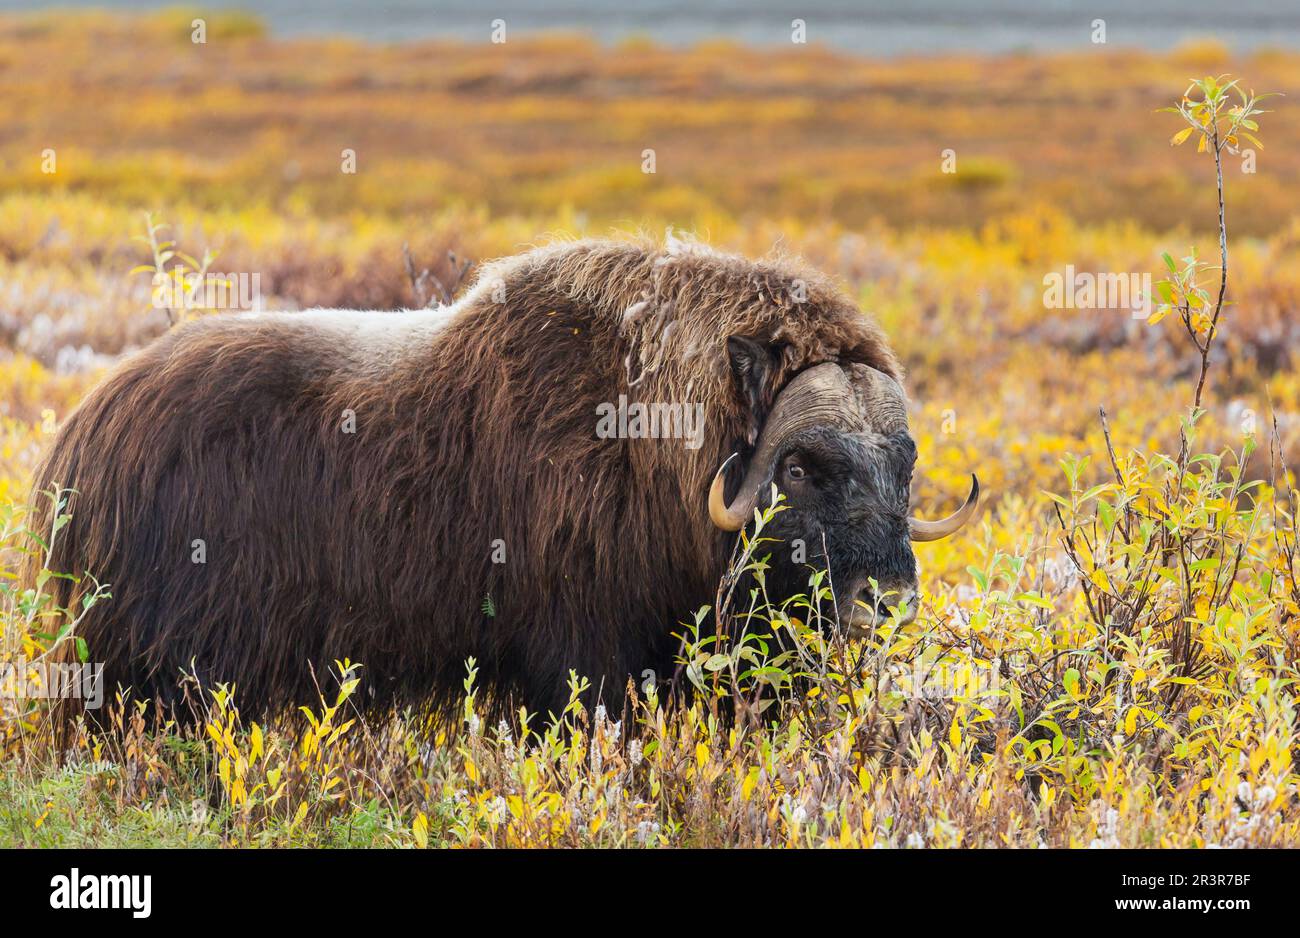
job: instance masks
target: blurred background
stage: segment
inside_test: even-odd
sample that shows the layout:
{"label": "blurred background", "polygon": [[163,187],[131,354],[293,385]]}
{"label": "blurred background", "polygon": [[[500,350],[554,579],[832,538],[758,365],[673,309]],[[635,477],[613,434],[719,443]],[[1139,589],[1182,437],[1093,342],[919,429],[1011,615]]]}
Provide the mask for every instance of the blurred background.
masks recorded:
{"label": "blurred background", "polygon": [[[341,35],[380,41],[443,38],[482,42],[489,21],[500,18],[520,32],[580,31],[606,44],[637,36],[677,47],[720,38],[751,45],[780,45],[788,42],[791,19],[802,18],[810,27],[809,39],[848,52],[873,55],[925,54],[959,51],[984,53],[1063,50],[1078,46],[1080,25],[1101,17],[1131,47],[1165,50],[1191,37],[1213,35],[1233,49],[1244,51],[1266,46],[1294,46],[1300,36],[1300,9],[1272,0],[1246,0],[1226,6],[1207,0],[1149,0],[1140,4],[1116,0],[983,0],[816,0],[794,3],[771,0],[711,0],[705,3],[688,0],[562,0],[555,2],[452,0],[355,3],[348,0],[262,0],[256,3],[225,0],[204,5],[211,10],[254,9],[273,35],[289,37]],[[167,0],[108,0],[97,7],[126,11],[157,10],[177,6]],[[0,0],[0,10],[40,10],[48,3]]]}
{"label": "blurred background", "polygon": [[[0,3],[0,408],[4,420],[0,472],[7,493],[18,493],[49,432],[114,360],[169,328],[169,313],[152,305],[145,211],[187,255],[215,252],[210,270],[259,276],[263,305],[291,309],[317,305],[402,308],[454,294],[463,266],[558,237],[687,231],[726,250],[796,253],[829,272],[888,330],[910,371],[914,427],[927,469],[919,496],[939,504],[963,491],[963,473],[978,466],[1001,524],[987,535],[1010,546],[1035,536],[1038,490],[1060,484],[1059,459],[1102,446],[1097,408],[1107,406],[1118,445],[1173,447],[1195,355],[1171,320],[1154,326],[1128,308],[1056,309],[1044,304],[1044,277],[1065,270],[1159,274],[1161,253],[1217,255],[1213,161],[1192,146],[1169,147],[1179,119],[1155,109],[1176,102],[1192,77],[1230,73],[1254,90],[1283,92],[1260,122],[1264,145],[1225,163],[1233,284],[1205,432],[1230,443],[1275,413],[1288,442],[1300,431],[1300,391],[1292,361],[1300,293],[1300,126],[1290,111],[1300,88],[1300,11],[1262,2],[1046,3],[993,2],[979,10],[958,1],[799,4],[577,3],[273,3],[175,8],[139,3],[51,9],[5,0]],[[939,568],[964,569],[972,543],[940,556]]]}

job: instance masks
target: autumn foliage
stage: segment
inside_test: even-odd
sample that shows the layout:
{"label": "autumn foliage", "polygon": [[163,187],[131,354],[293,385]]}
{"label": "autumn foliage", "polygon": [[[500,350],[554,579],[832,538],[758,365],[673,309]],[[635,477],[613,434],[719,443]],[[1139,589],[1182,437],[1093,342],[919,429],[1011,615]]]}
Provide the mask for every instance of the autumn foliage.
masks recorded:
{"label": "autumn foliage", "polygon": [[[576,700],[561,714],[523,713],[487,726],[468,661],[459,720],[435,724],[406,711],[363,720],[352,704],[366,684],[365,662],[340,661],[301,709],[256,723],[239,713],[239,687],[195,688],[201,728],[180,731],[139,700],[111,701],[112,733],[82,732],[65,752],[52,746],[42,703],[0,698],[0,844],[64,845],[759,846],[1280,846],[1300,843],[1296,698],[1300,613],[1294,483],[1300,392],[1293,361],[1300,294],[1300,133],[1286,103],[1249,90],[1300,91],[1300,55],[1268,51],[1237,61],[1209,43],[1160,56],[1131,51],[867,61],[822,49],[756,50],[714,43],[677,51],[640,41],[609,50],[576,36],[488,46],[271,40],[247,17],[219,18],[205,48],[190,43],[185,14],[127,20],[103,14],[0,18],[0,97],[8,130],[0,149],[0,484],[8,574],[52,535],[23,525],[28,477],[53,430],[113,359],[168,329],[169,313],[149,301],[160,250],[176,250],[221,272],[259,271],[267,305],[398,307],[435,297],[427,283],[458,284],[462,259],[501,256],[552,235],[687,229],[724,248],[760,254],[778,241],[834,276],[887,329],[907,367],[920,465],[914,499],[940,515],[975,467],[988,495],[981,519],[956,538],[919,548],[924,598],[917,620],[850,643],[809,629],[807,604],[745,600],[720,641],[707,628],[712,610],[681,610],[681,695],[671,700],[634,687],[625,713],[587,712]],[[75,639],[78,614],[0,586],[0,663],[30,660]],[[1151,309],[1047,307],[1043,277],[1066,268],[1151,275]],[[796,650],[774,656],[772,630],[790,633]],[[737,564],[762,563],[762,531]],[[342,150],[356,151],[358,173],[340,172]],[[644,148],[655,149],[656,172],[642,172]],[[53,148],[58,171],[42,171],[43,150]]]}

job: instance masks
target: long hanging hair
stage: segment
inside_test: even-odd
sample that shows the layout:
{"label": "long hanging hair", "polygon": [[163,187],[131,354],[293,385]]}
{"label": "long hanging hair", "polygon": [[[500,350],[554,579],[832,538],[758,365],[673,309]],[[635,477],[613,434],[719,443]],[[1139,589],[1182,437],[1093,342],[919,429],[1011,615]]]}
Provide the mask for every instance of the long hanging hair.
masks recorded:
{"label": "long hanging hair", "polygon": [[[36,475],[35,488],[73,487],[72,521],[60,531],[50,567],[110,583],[112,598],[89,611],[80,634],[109,682],[168,705],[179,700],[181,672],[234,685],[241,710],[257,714],[315,700],[315,679],[343,657],[362,664],[364,698],[377,707],[410,704],[437,709],[454,701],[471,655],[490,694],[544,711],[564,704],[570,670],[620,697],[629,675],[670,672],[681,621],[713,598],[732,540],[710,524],[705,507],[710,479],[724,457],[751,444],[768,407],[790,376],[820,361],[863,362],[897,377],[901,369],[878,329],[822,275],[779,256],[759,262],[672,240],[562,242],[484,266],[473,288],[452,306],[438,311],[216,315],[180,326],[124,362],[69,415]],[[604,438],[596,433],[601,408],[626,399],[703,406],[700,440]],[[763,343],[779,353],[765,393],[747,400],[735,386],[725,349],[731,335]],[[59,578],[48,583],[60,605],[72,606],[81,587]],[[48,501],[34,498],[34,527],[49,530]]]}

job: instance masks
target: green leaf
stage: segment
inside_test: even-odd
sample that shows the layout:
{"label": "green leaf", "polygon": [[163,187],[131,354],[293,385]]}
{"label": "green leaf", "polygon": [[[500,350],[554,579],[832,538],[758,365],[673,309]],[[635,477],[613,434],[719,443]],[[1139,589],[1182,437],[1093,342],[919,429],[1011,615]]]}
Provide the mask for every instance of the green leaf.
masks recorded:
{"label": "green leaf", "polygon": [[1054,610],[1053,604],[1047,599],[1039,594],[1027,592],[1023,592],[1015,596],[1015,601],[1025,603],[1051,611]]}
{"label": "green leaf", "polygon": [[1080,685],[1081,676],[1077,668],[1069,668],[1065,673],[1063,677],[1063,685],[1070,696],[1077,700],[1082,696]]}
{"label": "green leaf", "polygon": [[1063,507],[1067,509],[1071,508],[1070,502],[1061,496],[1046,490],[1040,490],[1040,493]]}

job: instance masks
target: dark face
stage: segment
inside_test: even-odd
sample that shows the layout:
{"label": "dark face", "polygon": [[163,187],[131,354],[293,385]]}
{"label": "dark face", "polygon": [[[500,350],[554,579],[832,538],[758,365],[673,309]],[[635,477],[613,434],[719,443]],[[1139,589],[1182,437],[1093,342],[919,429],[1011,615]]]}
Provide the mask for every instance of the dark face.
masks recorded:
{"label": "dark face", "polygon": [[[855,634],[865,634],[890,616],[890,608],[901,607],[901,621],[910,622],[917,613],[917,572],[912,542],[936,540],[951,535],[970,520],[978,506],[979,487],[974,475],[968,500],[956,513],[936,522],[908,516],[909,491],[917,452],[908,430],[906,396],[895,378],[865,364],[824,362],[802,370],[777,391],[772,385],[779,359],[771,349],[749,339],[732,336],[727,342],[736,389],[750,418],[732,456],[724,459],[709,488],[708,517],[723,531],[735,532],[752,524],[754,507],[769,505],[773,483],[784,496],[783,507],[764,528],[763,535],[774,540],[766,575],[769,598],[777,602],[809,592],[810,578],[817,570],[829,570],[835,600],[821,608],[823,620]],[[733,470],[728,492],[728,467]]]}
{"label": "dark face", "polygon": [[902,621],[909,622],[915,617],[917,604],[917,569],[909,534],[908,515],[910,483],[916,458],[916,446],[905,430],[883,435],[870,431],[851,433],[827,425],[802,430],[782,442],[770,480],[785,497],[785,510],[778,512],[763,533],[784,542],[773,546],[768,584],[781,597],[808,592],[810,574],[816,569],[829,569],[835,596],[835,608],[822,608],[823,615],[851,633],[861,634],[889,618],[889,607],[904,606]]}

